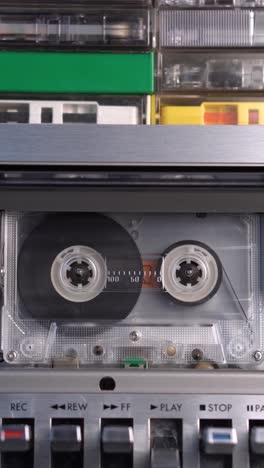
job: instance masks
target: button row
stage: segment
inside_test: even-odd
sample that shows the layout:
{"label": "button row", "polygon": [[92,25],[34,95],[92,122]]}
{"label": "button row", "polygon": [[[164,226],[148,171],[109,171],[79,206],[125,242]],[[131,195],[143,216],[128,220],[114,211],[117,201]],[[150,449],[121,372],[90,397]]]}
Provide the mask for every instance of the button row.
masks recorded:
{"label": "button row", "polygon": [[[117,468],[123,466],[133,466],[133,455],[134,439],[133,420],[113,420],[106,421],[102,427],[101,442],[102,468],[108,468],[108,461]],[[153,420],[153,425],[151,430],[150,451],[150,468],[156,468],[182,468],[181,455],[182,448],[181,435],[173,420]],[[231,455],[238,442],[236,428],[210,425],[206,427],[201,427],[201,452],[209,456],[218,455]],[[78,424],[59,423],[52,424],[50,436],[51,453],[81,453],[83,449],[83,427]],[[32,449],[33,443],[33,434],[32,427],[28,424],[10,424],[1,426],[0,433],[0,452],[26,452]],[[253,425],[250,430],[250,452],[257,455],[264,455],[264,423],[263,426]]]}

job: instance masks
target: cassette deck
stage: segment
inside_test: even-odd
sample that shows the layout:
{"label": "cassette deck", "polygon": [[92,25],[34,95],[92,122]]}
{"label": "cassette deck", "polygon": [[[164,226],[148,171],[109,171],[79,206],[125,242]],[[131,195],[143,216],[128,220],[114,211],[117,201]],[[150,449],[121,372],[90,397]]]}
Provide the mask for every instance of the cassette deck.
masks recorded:
{"label": "cassette deck", "polygon": [[0,407],[0,468],[215,468],[262,468],[264,464],[264,383],[263,264],[264,218],[263,125],[263,1],[108,0],[92,1],[28,1],[1,1],[0,6],[0,278],[1,300]]}

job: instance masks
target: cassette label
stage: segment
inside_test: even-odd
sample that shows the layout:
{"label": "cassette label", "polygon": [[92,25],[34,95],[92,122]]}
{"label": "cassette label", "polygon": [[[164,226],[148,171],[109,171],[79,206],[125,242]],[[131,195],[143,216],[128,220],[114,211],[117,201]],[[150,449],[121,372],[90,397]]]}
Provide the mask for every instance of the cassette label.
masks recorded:
{"label": "cassette label", "polygon": [[196,106],[188,106],[161,105],[160,114],[160,124],[183,125],[264,125],[264,104],[261,102],[231,102],[206,102]]}
{"label": "cassette label", "polygon": [[41,124],[73,124],[77,123],[88,124],[105,124],[132,125],[149,122],[149,97],[143,96],[128,97],[124,96],[115,98],[105,97],[102,98],[98,97],[99,102],[95,100],[95,96],[91,96],[91,100],[83,101],[47,101],[5,100],[0,100],[0,123],[18,123]]}
{"label": "cassette label", "polygon": [[151,94],[154,90],[154,53],[132,53],[128,54],[120,53],[95,53],[88,54],[84,53],[20,52],[0,52],[0,65],[2,72],[0,78],[0,92],[29,93],[68,93],[115,94]]}

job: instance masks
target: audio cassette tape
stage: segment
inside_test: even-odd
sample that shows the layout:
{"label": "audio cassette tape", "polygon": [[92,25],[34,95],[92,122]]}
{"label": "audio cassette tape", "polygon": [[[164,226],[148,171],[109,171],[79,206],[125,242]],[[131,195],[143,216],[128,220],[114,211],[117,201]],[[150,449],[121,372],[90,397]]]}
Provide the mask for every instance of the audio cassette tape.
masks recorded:
{"label": "audio cassette tape", "polygon": [[5,361],[17,364],[46,365],[75,356],[79,365],[125,366],[198,366],[205,362],[211,366],[233,366],[250,367],[256,365],[255,352],[263,347],[263,302],[262,279],[263,220],[261,215],[254,214],[158,213],[137,213],[5,212],[2,217],[3,255],[2,269],[3,279],[2,340]]}
{"label": "audio cassette tape", "polygon": [[164,50],[159,54],[160,78],[159,87],[160,91],[172,92],[176,92],[180,90],[187,91],[199,90],[222,91],[220,90],[231,91],[254,91],[263,90],[264,86],[264,61],[260,53],[231,52],[228,52],[226,48],[224,52],[199,52],[201,51],[180,53],[173,50]]}
{"label": "audio cassette tape", "polygon": [[24,5],[22,14],[21,7],[18,11],[11,4],[8,9],[2,7],[0,15],[1,30],[0,35],[0,44],[5,44],[4,48],[20,47],[41,50],[50,48],[54,50],[67,49],[79,50],[102,47],[107,48],[151,48],[151,37],[150,33],[151,21],[151,12],[149,8],[128,7],[124,5],[115,6],[111,5],[101,5],[86,2],[86,5],[75,4],[61,5],[56,8],[49,6],[42,6]]}
{"label": "audio cassette tape", "polygon": [[133,125],[146,123],[150,124],[150,113],[151,101],[150,96],[142,96],[138,95],[132,96],[104,96],[92,95],[83,100],[69,100],[61,98],[57,100],[38,100],[14,99],[8,100],[0,99],[0,124],[6,123],[37,124],[104,124],[111,125],[115,124],[122,125]]}

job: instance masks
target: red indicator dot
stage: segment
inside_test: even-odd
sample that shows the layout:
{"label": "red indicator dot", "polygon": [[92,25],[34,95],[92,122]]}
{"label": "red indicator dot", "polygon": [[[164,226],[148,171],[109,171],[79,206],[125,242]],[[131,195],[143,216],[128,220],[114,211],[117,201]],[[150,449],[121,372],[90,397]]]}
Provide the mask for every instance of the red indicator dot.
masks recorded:
{"label": "red indicator dot", "polygon": [[5,439],[24,439],[24,432],[22,431],[8,430],[4,430],[3,433]]}

